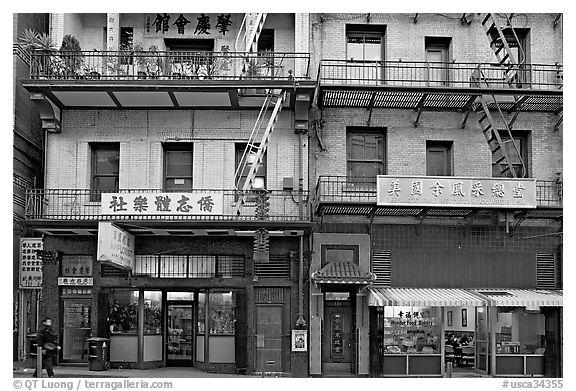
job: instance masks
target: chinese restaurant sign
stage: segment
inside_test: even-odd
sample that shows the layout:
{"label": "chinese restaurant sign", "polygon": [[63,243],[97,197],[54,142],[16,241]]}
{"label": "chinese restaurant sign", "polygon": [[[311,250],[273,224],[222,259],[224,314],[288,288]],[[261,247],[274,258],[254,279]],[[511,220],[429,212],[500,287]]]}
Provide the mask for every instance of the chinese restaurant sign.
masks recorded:
{"label": "chinese restaurant sign", "polygon": [[224,198],[222,192],[209,192],[175,193],[102,193],[101,213],[105,215],[223,215],[223,208]]}
{"label": "chinese restaurant sign", "polygon": [[536,208],[536,179],[490,178],[433,177],[418,177],[390,176],[378,175],[377,180],[377,206],[418,206],[441,207],[472,207],[495,208]]}
{"label": "chinese restaurant sign", "polygon": [[117,227],[110,222],[99,222],[98,233],[97,260],[101,262],[108,263],[121,268],[128,269],[132,269],[135,257],[134,252],[135,245],[134,240],[134,236],[123,230]]}
{"label": "chinese restaurant sign", "polygon": [[41,238],[21,238],[20,243],[20,265],[19,288],[28,289],[38,289],[42,287],[42,259],[37,256],[37,250],[43,250],[43,243]]}
{"label": "chinese restaurant sign", "polygon": [[91,277],[76,277],[78,278],[72,277],[58,277],[58,285],[61,286],[92,286],[93,284],[93,278]]}

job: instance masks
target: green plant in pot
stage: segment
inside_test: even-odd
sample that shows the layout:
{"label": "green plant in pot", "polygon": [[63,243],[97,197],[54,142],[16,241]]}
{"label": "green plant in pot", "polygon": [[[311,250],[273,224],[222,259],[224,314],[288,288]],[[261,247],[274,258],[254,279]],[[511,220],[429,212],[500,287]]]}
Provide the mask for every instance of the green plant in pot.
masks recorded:
{"label": "green plant in pot", "polygon": [[66,35],[63,39],[60,49],[60,57],[62,61],[64,69],[64,73],[68,76],[77,76],[81,67],[83,63],[83,56],[81,52],[81,47],[79,42],[74,36],[70,35]]}
{"label": "green plant in pot", "polygon": [[28,54],[36,53],[37,54],[31,65],[32,74],[36,74],[40,76],[50,76],[59,72],[59,59],[57,55],[57,49],[51,37],[45,33],[40,34],[35,30],[31,29],[27,29],[22,32],[18,38],[19,43]]}

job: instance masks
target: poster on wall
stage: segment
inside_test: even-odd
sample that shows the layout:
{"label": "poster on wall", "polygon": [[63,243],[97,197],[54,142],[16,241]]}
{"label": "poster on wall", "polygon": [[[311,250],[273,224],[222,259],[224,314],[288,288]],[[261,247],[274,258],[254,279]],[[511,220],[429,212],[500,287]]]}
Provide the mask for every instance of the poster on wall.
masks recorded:
{"label": "poster on wall", "polygon": [[43,243],[41,238],[21,238],[20,243],[19,288],[22,289],[40,289],[42,286],[42,259],[37,255],[37,251],[43,249]]}
{"label": "poster on wall", "polygon": [[305,330],[292,330],[292,351],[295,352],[303,352],[307,351],[307,331]]}

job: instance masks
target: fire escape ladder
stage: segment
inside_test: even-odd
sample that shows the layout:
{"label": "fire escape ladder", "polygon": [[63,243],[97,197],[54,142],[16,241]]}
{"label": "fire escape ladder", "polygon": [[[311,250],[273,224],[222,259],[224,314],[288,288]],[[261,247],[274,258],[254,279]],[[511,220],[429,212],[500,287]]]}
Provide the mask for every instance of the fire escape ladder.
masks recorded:
{"label": "fire escape ladder", "polygon": [[[518,175],[515,170],[512,161],[518,162],[522,167],[522,172],[520,177],[525,177],[526,173],[526,168],[519,150],[515,142],[505,117],[494,95],[489,95],[485,94],[480,96],[480,100],[484,113],[479,120],[483,133],[494,158],[493,162],[500,167],[505,166],[499,172],[505,176],[516,178]],[[499,123],[496,121],[489,108],[492,103],[495,107],[498,114]],[[480,77],[484,85],[488,86],[483,74],[480,70]],[[500,132],[504,132],[506,140],[502,139]],[[513,148],[508,148],[510,144]]]}
{"label": "fire escape ladder", "polygon": [[[240,215],[242,209],[247,199],[248,192],[252,190],[258,169],[263,162],[264,156],[267,149],[270,137],[275,128],[283,105],[286,99],[286,90],[277,95],[271,88],[267,94],[240,161],[234,177],[234,185],[239,194],[238,201],[236,205],[235,214]],[[263,126],[271,105],[274,106],[265,128]],[[248,170],[244,183],[242,183],[243,173]]]}
{"label": "fire escape ladder", "polygon": [[247,52],[247,54],[242,65],[242,70],[241,77],[245,78],[249,72],[251,66],[257,67],[256,61],[257,62],[256,54],[258,50],[258,41],[264,25],[268,13],[247,13],[244,17],[235,42],[235,48],[237,52]]}

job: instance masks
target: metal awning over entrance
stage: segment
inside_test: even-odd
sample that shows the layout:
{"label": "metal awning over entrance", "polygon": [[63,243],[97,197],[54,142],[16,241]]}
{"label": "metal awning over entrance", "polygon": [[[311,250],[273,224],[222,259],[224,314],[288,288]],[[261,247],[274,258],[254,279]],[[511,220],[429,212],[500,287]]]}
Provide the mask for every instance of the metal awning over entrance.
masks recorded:
{"label": "metal awning over entrance", "polygon": [[519,289],[483,289],[474,291],[481,296],[486,298],[489,306],[504,307],[525,307],[528,309],[536,309],[543,306],[550,306],[559,307],[563,306],[563,291]]}
{"label": "metal awning over entrance", "polygon": [[334,261],[330,262],[320,269],[312,273],[311,276],[312,281],[317,284],[370,284],[377,278],[373,273],[362,270],[359,266],[351,262],[341,261]]}
{"label": "metal awning over entrance", "polygon": [[484,306],[488,304],[487,299],[473,292],[462,289],[434,288],[383,288],[369,287],[368,306]]}

